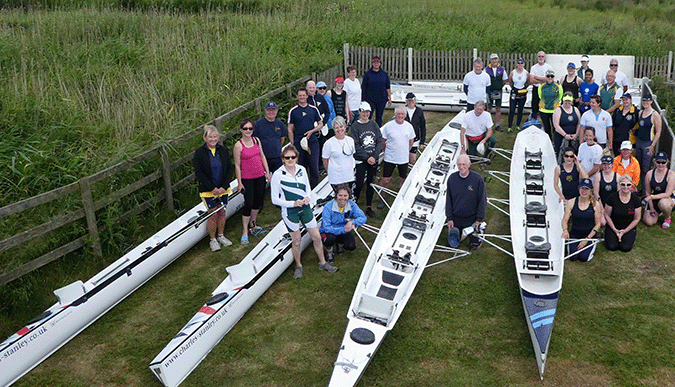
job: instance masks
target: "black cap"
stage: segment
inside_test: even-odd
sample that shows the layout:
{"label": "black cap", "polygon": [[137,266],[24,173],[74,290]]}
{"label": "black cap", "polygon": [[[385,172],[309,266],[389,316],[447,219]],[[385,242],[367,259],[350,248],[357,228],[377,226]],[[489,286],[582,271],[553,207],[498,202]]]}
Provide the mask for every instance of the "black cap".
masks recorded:
{"label": "black cap", "polygon": [[414,93],[410,92],[409,91],[406,95],[406,100],[412,100],[416,99],[416,97]]}

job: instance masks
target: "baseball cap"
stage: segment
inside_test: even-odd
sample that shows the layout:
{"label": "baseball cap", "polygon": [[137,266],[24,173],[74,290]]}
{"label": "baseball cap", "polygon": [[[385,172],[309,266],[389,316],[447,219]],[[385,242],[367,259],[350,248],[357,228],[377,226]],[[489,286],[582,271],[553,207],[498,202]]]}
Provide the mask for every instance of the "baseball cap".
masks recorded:
{"label": "baseball cap", "polygon": [[633,147],[632,143],[630,141],[626,140],[621,143],[620,150],[628,149],[632,149]]}
{"label": "baseball cap", "polygon": [[459,247],[460,243],[460,232],[458,228],[457,227],[453,227],[453,228],[449,230],[448,237],[448,243],[451,248],[455,248]]}
{"label": "baseball cap", "polygon": [[327,84],[323,81],[321,81],[316,84],[317,89],[318,88],[325,87],[327,87]]}
{"label": "baseball cap", "polygon": [[277,104],[273,101],[268,101],[265,107],[266,111],[267,109],[271,109],[278,110],[278,108]]}
{"label": "baseball cap", "polygon": [[490,56],[490,59],[499,59],[499,58],[498,54],[494,53],[493,52]]}
{"label": "baseball cap", "polygon": [[605,156],[601,158],[601,163],[606,164],[613,164],[613,158],[610,156]]}
{"label": "baseball cap", "polygon": [[551,75],[555,76],[555,72],[552,70],[547,70],[545,75],[547,76]]}
{"label": "baseball cap", "polygon": [[344,82],[345,78],[344,80],[344,77],[340,76],[338,76],[335,78],[335,82],[337,83],[340,82]]}
{"label": "baseball cap", "polygon": [[575,69],[576,69],[576,65],[572,62],[569,62],[567,66],[567,67],[571,67]]}
{"label": "baseball cap", "polygon": [[371,107],[369,103],[365,101],[363,101],[360,103],[359,110],[362,111],[372,111]]}
{"label": "baseball cap", "polygon": [[579,187],[581,188],[585,188],[592,189],[593,187],[593,182],[589,178],[585,178],[585,179],[580,180]]}
{"label": "baseball cap", "polygon": [[665,152],[661,151],[657,153],[654,158],[657,161],[668,161],[668,156]]}
{"label": "baseball cap", "polygon": [[629,93],[624,93],[621,98],[625,98],[632,99],[632,95]]}
{"label": "baseball cap", "polygon": [[642,96],[642,100],[649,100],[649,101],[653,100],[652,95],[650,94],[645,94]]}
{"label": "baseball cap", "polygon": [[406,95],[406,100],[411,100],[416,99],[416,97],[414,93],[410,92],[409,91]]}
{"label": "baseball cap", "polygon": [[574,99],[572,95],[566,94],[568,95],[564,95],[562,98],[563,101],[574,101]]}

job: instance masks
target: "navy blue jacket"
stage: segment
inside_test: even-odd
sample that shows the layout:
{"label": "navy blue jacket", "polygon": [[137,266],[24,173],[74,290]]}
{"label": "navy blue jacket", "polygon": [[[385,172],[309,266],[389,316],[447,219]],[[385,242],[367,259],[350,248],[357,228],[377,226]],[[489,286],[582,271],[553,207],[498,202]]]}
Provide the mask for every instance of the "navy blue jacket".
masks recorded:
{"label": "navy blue jacket", "polygon": [[[204,144],[195,151],[193,158],[193,165],[199,185],[199,192],[210,192],[217,188],[214,184],[210,160],[210,156],[211,152],[206,144]],[[216,151],[222,163],[221,184],[222,187],[227,189],[232,179],[232,165],[228,149],[219,144],[216,147]]]}

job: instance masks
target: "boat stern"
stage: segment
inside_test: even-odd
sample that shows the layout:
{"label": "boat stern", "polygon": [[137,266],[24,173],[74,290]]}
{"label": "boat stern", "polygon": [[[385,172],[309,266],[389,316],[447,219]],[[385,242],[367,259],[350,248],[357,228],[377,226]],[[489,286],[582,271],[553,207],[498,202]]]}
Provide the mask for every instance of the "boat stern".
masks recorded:
{"label": "boat stern", "polygon": [[532,341],[540,376],[543,379],[544,370],[547,357],[550,340],[559,296],[559,292],[543,295],[539,295],[531,293],[525,290],[521,290],[522,300]]}
{"label": "boat stern", "polygon": [[342,387],[355,386],[358,382],[367,366],[381,343],[388,330],[386,326],[352,317],[349,322],[335,363],[329,384],[329,387]]}

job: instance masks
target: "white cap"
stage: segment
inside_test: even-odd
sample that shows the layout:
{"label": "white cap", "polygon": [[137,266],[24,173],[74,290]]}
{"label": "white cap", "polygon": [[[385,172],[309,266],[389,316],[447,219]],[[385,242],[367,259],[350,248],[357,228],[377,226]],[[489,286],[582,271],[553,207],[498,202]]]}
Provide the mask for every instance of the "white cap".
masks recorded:
{"label": "white cap", "polygon": [[359,110],[364,111],[372,111],[371,107],[369,103],[365,101],[363,101],[360,103]]}
{"label": "white cap", "polygon": [[304,137],[304,135],[300,142],[300,145],[303,150],[308,151],[309,151],[308,142],[307,137]]}
{"label": "white cap", "polygon": [[587,62],[589,61],[589,57],[586,55],[582,55],[580,61],[587,61]]}
{"label": "white cap", "polygon": [[633,146],[631,142],[627,140],[621,143],[620,150],[627,149],[633,149]]}
{"label": "white cap", "polygon": [[486,150],[486,146],[484,142],[483,144],[482,142],[478,144],[476,148],[479,155],[482,156],[484,155]]}

